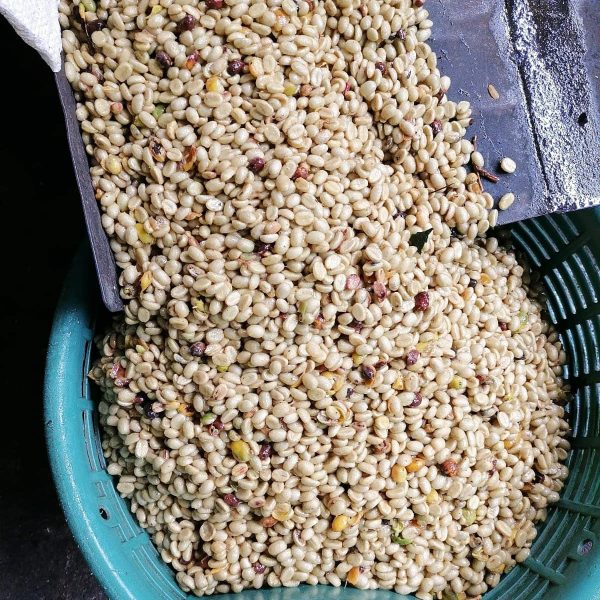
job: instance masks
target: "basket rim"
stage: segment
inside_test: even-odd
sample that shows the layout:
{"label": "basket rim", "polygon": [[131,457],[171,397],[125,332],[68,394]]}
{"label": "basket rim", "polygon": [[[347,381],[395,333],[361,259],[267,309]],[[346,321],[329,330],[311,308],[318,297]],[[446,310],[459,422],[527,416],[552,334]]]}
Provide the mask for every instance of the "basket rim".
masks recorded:
{"label": "basket rim", "polygon": [[[75,539],[92,571],[112,600],[142,600],[135,588],[135,577],[130,577],[110,544],[106,545],[103,533],[99,531],[83,501],[77,474],[80,469],[76,462],[84,459],[73,455],[69,440],[80,432],[74,425],[70,414],[74,408],[68,404],[74,396],[88,402],[91,409],[94,404],[81,396],[81,380],[76,380],[69,371],[68,365],[72,360],[73,349],[90,335],[99,300],[99,294],[93,271],[89,246],[84,243],[74,258],[57,305],[49,340],[44,381],[44,414],[47,450],[53,477],[64,514]],[[594,551],[595,556],[580,564],[581,571],[575,581],[570,581],[569,592],[577,591],[577,598],[600,600],[600,590],[592,583],[600,578],[600,552]],[[301,593],[305,600],[316,600],[326,593],[329,598],[337,597],[341,600],[359,600],[371,595],[362,590],[324,586],[301,586]],[[592,234],[600,224],[600,206],[583,211],[596,223],[586,228]],[[378,589],[372,600],[400,599],[408,597]],[[273,588],[275,598],[300,599],[291,593],[294,588]],[[223,600],[233,598],[234,594],[223,594]],[[272,590],[268,588],[252,591],[265,593]]]}
{"label": "basket rim", "polygon": [[102,546],[101,539],[91,522],[89,513],[84,506],[80,489],[77,483],[77,471],[69,447],[69,409],[68,402],[77,392],[78,383],[68,376],[69,355],[74,344],[80,342],[77,338],[83,324],[87,327],[94,311],[97,286],[90,271],[91,259],[89,246],[79,248],[69,271],[56,309],[48,346],[44,384],[44,413],[47,448],[52,472],[60,503],[71,531],[92,571],[110,598],[135,599],[135,594],[129,588],[129,583],[120,576],[120,569],[109,552]]}

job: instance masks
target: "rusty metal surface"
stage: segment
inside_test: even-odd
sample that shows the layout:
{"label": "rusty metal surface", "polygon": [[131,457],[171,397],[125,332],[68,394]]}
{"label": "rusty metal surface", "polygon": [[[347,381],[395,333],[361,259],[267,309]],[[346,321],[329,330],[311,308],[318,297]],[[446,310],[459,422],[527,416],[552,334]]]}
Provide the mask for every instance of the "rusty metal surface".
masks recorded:
{"label": "rusty metal surface", "polygon": [[[600,137],[597,133],[599,125],[600,55],[600,0],[426,0],[434,26],[431,45],[438,53],[440,70],[452,78],[453,85],[448,95],[455,100],[466,99],[472,103],[475,121],[469,134],[478,136],[478,146],[490,170],[501,177],[497,184],[484,182],[486,189],[497,199],[510,190],[516,194],[516,201],[510,209],[500,213],[499,225],[548,213],[572,210],[600,203]],[[65,116],[70,148],[104,303],[111,312],[120,311],[123,306],[119,293],[114,259],[100,221],[100,215],[89,175],[87,159],[75,115],[75,100],[63,72],[56,77]],[[512,175],[501,174],[498,163],[506,155],[517,161],[518,171]],[[494,101],[486,89],[492,83],[501,95]]]}
{"label": "rusty metal surface", "polygon": [[[485,188],[496,198],[509,191],[515,192],[516,200],[510,209],[500,213],[499,224],[508,223],[543,214],[572,210],[600,203],[600,149],[598,100],[600,61],[600,3],[596,0],[429,0],[426,5],[434,22],[432,46],[438,52],[440,69],[454,81],[449,94],[453,99],[465,98],[471,102],[475,120],[469,135],[478,135],[479,147],[491,171],[502,178],[497,184],[485,183]],[[502,174],[497,163],[506,155],[517,161],[518,169],[514,175]],[[494,84],[501,97],[494,101],[487,92],[488,84]]]}

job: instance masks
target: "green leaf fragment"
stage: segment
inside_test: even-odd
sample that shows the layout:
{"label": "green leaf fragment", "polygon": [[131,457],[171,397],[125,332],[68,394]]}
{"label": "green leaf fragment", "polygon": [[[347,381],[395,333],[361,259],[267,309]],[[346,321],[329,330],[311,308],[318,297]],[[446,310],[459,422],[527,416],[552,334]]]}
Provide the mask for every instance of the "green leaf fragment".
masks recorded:
{"label": "green leaf fragment", "polygon": [[407,539],[397,535],[392,535],[391,537],[391,541],[401,546],[406,546],[412,543],[412,540]]}
{"label": "green leaf fragment", "polygon": [[397,519],[393,519],[390,523],[391,528],[394,535],[399,536],[399,535],[402,531],[404,529],[404,525],[401,521]]}
{"label": "green leaf fragment", "polygon": [[519,325],[516,330],[515,332],[519,332],[520,331],[524,328],[528,321],[528,315],[527,313],[523,311],[519,311],[518,315],[519,321]]}
{"label": "green leaf fragment", "polygon": [[421,252],[424,246],[428,240],[430,235],[433,230],[431,227],[430,229],[419,232],[412,234],[409,240],[409,245],[416,247],[417,251]]}
{"label": "green leaf fragment", "polygon": [[158,120],[162,115],[165,111],[165,106],[162,104],[157,104],[152,112],[152,116],[154,116],[154,118]]}
{"label": "green leaf fragment", "polygon": [[477,514],[475,510],[467,509],[463,509],[462,511],[463,517],[465,521],[467,526],[469,526],[473,524],[476,520],[477,516]]}
{"label": "green leaf fragment", "polygon": [[201,418],[201,422],[204,424],[211,424],[218,418],[215,414],[211,412],[206,412],[208,413],[203,414]]}

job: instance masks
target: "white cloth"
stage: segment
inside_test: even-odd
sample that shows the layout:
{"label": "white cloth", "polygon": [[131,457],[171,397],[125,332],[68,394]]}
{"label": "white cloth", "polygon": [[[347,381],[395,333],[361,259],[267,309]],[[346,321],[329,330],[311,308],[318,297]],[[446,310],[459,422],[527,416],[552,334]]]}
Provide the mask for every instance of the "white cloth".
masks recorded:
{"label": "white cloth", "polygon": [[36,49],[41,56],[55,73],[61,70],[61,52],[62,48],[61,37],[58,15],[58,0],[0,0],[0,13],[5,17],[15,30],[18,35],[29,45]]}

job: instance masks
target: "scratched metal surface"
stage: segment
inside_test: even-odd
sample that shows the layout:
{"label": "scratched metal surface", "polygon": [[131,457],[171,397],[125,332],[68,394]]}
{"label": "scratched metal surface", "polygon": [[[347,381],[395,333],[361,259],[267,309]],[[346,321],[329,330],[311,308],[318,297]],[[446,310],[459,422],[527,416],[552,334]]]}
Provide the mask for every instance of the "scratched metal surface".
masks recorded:
{"label": "scratched metal surface", "polygon": [[[592,0],[428,0],[426,5],[434,23],[432,45],[439,55],[439,68],[454,81],[449,96],[455,99],[465,98],[472,103],[475,121],[469,134],[478,136],[478,149],[483,153],[490,170],[502,178],[497,184],[483,181],[485,188],[496,198],[509,191],[515,192],[517,199],[510,209],[500,213],[499,224],[508,223],[543,214],[577,209],[600,203],[600,149],[598,97],[600,86],[600,1]],[[519,166],[514,175],[502,174],[497,164],[503,156],[513,157]],[[501,98],[493,100],[486,89],[491,82],[499,92]]]}
{"label": "scratched metal surface", "polygon": [[63,111],[67,133],[67,138],[72,160],[75,175],[81,199],[85,223],[92,250],[93,259],[99,283],[102,300],[107,309],[112,312],[119,312],[124,308],[119,291],[117,267],[107,238],[102,227],[100,211],[96,199],[89,169],[88,159],[76,115],[76,101],[69,82],[66,77],[63,70],[55,75],[55,79]]}
{"label": "scratched metal surface", "polygon": [[[502,176],[497,184],[484,182],[486,189],[497,199],[509,190],[515,192],[517,199],[510,209],[501,213],[499,223],[504,224],[548,213],[575,209],[600,203],[600,142],[599,129],[600,57],[600,0],[427,0],[427,7],[434,22],[432,45],[439,55],[439,68],[452,78],[453,84],[449,94],[453,99],[468,99],[473,105],[475,121],[469,135],[478,135],[479,147],[491,171]],[[121,310],[123,305],[118,292],[117,271],[111,251],[101,226],[99,213],[88,171],[88,165],[75,114],[75,102],[66,78],[63,73],[57,75],[57,84],[65,115],[68,138],[104,304],[112,312]],[[502,175],[497,164],[504,155],[516,160],[519,169],[512,175]],[[491,83],[499,90],[500,98],[495,101],[488,95],[487,86]]]}

